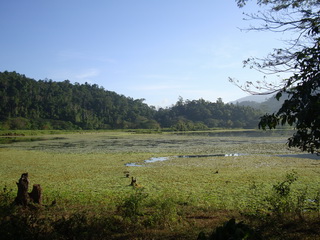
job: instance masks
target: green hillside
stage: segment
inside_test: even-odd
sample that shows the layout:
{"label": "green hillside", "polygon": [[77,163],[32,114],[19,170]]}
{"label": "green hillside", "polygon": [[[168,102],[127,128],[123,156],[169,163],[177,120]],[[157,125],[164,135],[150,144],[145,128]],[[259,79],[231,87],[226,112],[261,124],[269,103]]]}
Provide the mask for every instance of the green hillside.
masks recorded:
{"label": "green hillside", "polygon": [[283,103],[287,98],[288,100],[288,94],[286,93],[284,93],[280,99],[279,100],[279,101],[275,98],[276,94],[262,102],[251,101],[247,101],[237,102],[237,105],[240,106],[244,106],[251,107],[255,109],[259,110],[264,113],[268,113],[271,114],[277,112],[281,107]]}
{"label": "green hillside", "polygon": [[180,97],[176,104],[170,107],[157,109],[144,103],[144,99],[135,99],[115,93],[95,84],[73,84],[68,80],[57,82],[45,79],[37,81],[17,72],[0,72],[0,129],[150,129],[171,128],[175,130],[199,130],[209,128],[256,128],[261,112],[250,107],[231,104],[224,104],[220,98],[215,102],[206,101],[202,99],[196,100],[184,100]]}

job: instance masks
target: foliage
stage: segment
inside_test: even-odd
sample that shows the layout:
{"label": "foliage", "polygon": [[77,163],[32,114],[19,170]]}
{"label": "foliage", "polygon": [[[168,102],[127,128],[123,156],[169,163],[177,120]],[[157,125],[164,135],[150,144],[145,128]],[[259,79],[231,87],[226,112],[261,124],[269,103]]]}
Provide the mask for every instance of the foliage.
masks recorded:
{"label": "foliage", "polygon": [[203,233],[199,233],[198,240],[227,240],[225,239],[232,240],[248,240],[252,239],[256,240],[260,239],[254,232],[250,227],[242,222],[237,223],[235,219],[233,218],[223,224],[223,226],[217,227],[215,231],[208,237],[207,239]]}
{"label": "foliage", "polygon": [[293,173],[289,173],[285,176],[285,180],[284,180],[273,185],[273,191],[271,195],[267,197],[266,198],[266,202],[268,206],[268,210],[280,217],[284,216],[283,215],[291,212],[294,211],[294,201],[292,196],[291,185],[297,180],[297,176],[295,172],[291,172]]}
{"label": "foliage", "polygon": [[[320,148],[320,130],[319,132],[320,124],[319,112],[320,106],[320,96],[319,89],[320,83],[319,76],[319,63],[320,49],[317,42],[315,47],[305,49],[299,53],[297,66],[300,72],[295,74],[291,77],[288,80],[287,86],[278,93],[278,97],[281,97],[282,92],[286,92],[290,94],[291,98],[285,101],[280,110],[275,114],[263,116],[259,124],[264,130],[266,127],[273,128],[279,124],[284,124],[295,125],[297,131],[289,140],[289,147],[299,147],[301,150],[311,152],[318,151]],[[292,87],[295,82],[296,86]]]}
{"label": "foliage", "polygon": [[0,192],[0,216],[1,218],[5,216],[10,212],[12,211],[12,207],[13,191],[12,189],[8,189],[7,186],[4,186],[3,189],[4,190]]}
{"label": "foliage", "polygon": [[0,74],[0,119],[2,123],[2,128],[17,129],[74,129],[78,128],[87,129],[131,128],[138,128],[142,125],[144,129],[158,127],[154,122],[150,121],[155,111],[153,108],[144,103],[142,99],[135,100],[104,89],[95,84],[91,85],[87,83],[83,84],[76,83],[72,84],[67,80],[60,82],[55,82],[51,80],[42,80],[36,81],[18,73],[5,71]]}
{"label": "foliage", "polygon": [[[288,40],[289,46],[286,48],[276,49],[264,59],[249,59],[245,61],[245,64],[267,74],[271,74],[285,72],[289,72],[291,76],[283,81],[280,85],[276,86],[265,81],[255,84],[251,82],[246,83],[245,90],[251,92],[250,88],[255,88],[259,90],[265,90],[277,93],[278,100],[284,94],[289,94],[289,98],[285,101],[280,109],[277,113],[263,116],[259,124],[261,128],[266,129],[266,127],[273,128],[280,124],[288,124],[296,127],[297,131],[293,136],[289,138],[289,147],[299,147],[301,150],[311,152],[319,151],[320,147],[320,120],[319,116],[320,102],[320,95],[319,91],[320,83],[319,77],[320,61],[319,29],[320,19],[320,5],[319,1],[281,0],[282,1],[264,0],[258,0],[257,3],[271,8],[264,12],[248,15],[252,19],[264,22],[260,27],[253,27],[249,30],[280,32],[291,32],[295,34],[295,40]],[[242,7],[246,4],[247,0],[237,0],[238,5]]]}
{"label": "foliage", "polygon": [[45,130],[56,129],[66,130],[87,129],[151,129],[172,128],[179,131],[184,130],[203,130],[209,128],[255,128],[259,119],[259,111],[248,107],[224,104],[220,98],[216,103],[209,102],[202,99],[192,101],[180,99],[175,105],[169,108],[155,108],[144,103],[144,99],[134,99],[108,91],[95,84],[91,85],[87,83],[83,84],[76,83],[72,84],[67,80],[60,82],[55,82],[51,80],[42,80],[36,81],[18,73],[5,71],[0,73],[0,129],[6,130],[27,129],[41,129]]}
{"label": "foliage", "polygon": [[135,188],[134,187],[134,192],[124,199],[122,204],[118,207],[118,209],[120,213],[124,217],[128,218],[134,223],[138,222],[138,217],[143,215],[143,201],[149,196],[145,193],[144,193],[143,189]]}
{"label": "foliage", "polygon": [[241,106],[232,104],[224,104],[221,98],[214,102],[210,102],[203,99],[195,100],[184,100],[180,97],[177,103],[169,109],[159,109],[155,117],[158,122],[160,122],[162,127],[171,127],[175,130],[181,131],[196,130],[205,130],[208,128],[255,128],[261,112],[250,107]]}
{"label": "foliage", "polygon": [[165,229],[167,227],[171,227],[176,224],[182,219],[183,211],[179,205],[178,200],[179,199],[175,199],[172,195],[168,194],[165,195],[151,201],[147,206],[152,208],[155,209],[151,212],[146,220],[146,224],[152,226],[156,226],[159,228]]}
{"label": "foliage", "polygon": [[291,172],[293,173],[288,173],[285,178],[285,180],[274,185],[273,184],[273,188],[275,192],[275,193],[281,197],[287,197],[289,194],[291,189],[290,188],[293,182],[294,183],[297,179],[297,177],[295,172]]}

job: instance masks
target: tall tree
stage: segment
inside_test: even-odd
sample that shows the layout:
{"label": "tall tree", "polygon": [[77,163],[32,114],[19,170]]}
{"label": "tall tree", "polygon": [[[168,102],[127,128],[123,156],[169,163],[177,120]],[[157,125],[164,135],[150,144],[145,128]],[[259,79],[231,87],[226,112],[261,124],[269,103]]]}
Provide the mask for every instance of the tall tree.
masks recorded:
{"label": "tall tree", "polygon": [[[259,126],[263,129],[270,128],[275,128],[280,124],[288,124],[295,127],[296,131],[289,139],[288,143],[290,147],[297,147],[304,151],[313,152],[320,152],[320,93],[319,89],[320,83],[320,39],[319,35],[320,13],[320,0],[257,0],[257,4],[263,7],[264,11],[247,15],[252,20],[259,20],[262,24],[258,26],[249,28],[249,30],[267,31],[274,32],[286,32],[295,33],[295,40],[288,40],[286,47],[276,49],[264,58],[252,58],[244,61],[245,64],[257,70],[268,74],[271,73],[288,72],[292,75],[283,81],[278,85],[274,85],[264,81],[255,83],[247,82],[240,87],[246,91],[258,93],[256,90],[263,90],[259,93],[265,93],[276,92],[278,100],[285,93],[289,93],[289,98],[285,101],[279,111],[274,114],[262,116]],[[239,7],[244,7],[249,0],[236,0]],[[236,81],[232,80],[235,84],[239,84]]]}

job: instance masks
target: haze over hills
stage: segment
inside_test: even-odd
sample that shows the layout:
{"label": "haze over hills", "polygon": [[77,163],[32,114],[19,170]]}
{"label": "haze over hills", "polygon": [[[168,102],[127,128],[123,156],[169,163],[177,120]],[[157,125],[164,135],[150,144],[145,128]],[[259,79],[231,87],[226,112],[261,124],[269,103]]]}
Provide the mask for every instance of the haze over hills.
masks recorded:
{"label": "haze over hills", "polygon": [[232,102],[234,104],[240,106],[244,106],[251,107],[255,109],[259,110],[265,113],[274,113],[279,110],[283,103],[288,97],[288,95],[287,94],[283,94],[283,96],[278,101],[275,97],[276,94],[272,94],[268,95],[253,95],[241,98]]}
{"label": "haze over hills", "polygon": [[271,95],[252,95],[244,97],[241,98],[231,102],[229,102],[235,104],[237,103],[246,102],[250,101],[248,102],[254,102],[261,103],[266,101],[270,98],[274,96],[275,95],[269,94]]}

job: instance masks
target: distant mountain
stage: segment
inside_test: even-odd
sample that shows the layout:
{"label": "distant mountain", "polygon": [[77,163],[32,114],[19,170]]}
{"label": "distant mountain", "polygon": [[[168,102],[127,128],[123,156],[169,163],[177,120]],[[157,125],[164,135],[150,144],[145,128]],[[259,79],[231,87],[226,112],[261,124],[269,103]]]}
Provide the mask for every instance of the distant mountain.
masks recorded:
{"label": "distant mountain", "polygon": [[284,101],[288,98],[288,94],[283,94],[283,95],[279,100],[279,101],[275,98],[275,94],[273,95],[255,95],[244,97],[232,102],[234,104],[241,106],[247,106],[252,107],[252,108],[261,110],[262,112],[269,113],[274,113],[280,109]]}
{"label": "distant mountain", "polygon": [[252,102],[261,103],[266,101],[270,98],[274,96],[272,95],[249,95],[251,96],[247,96],[236,100],[231,102],[232,103],[234,104],[244,102]]}

